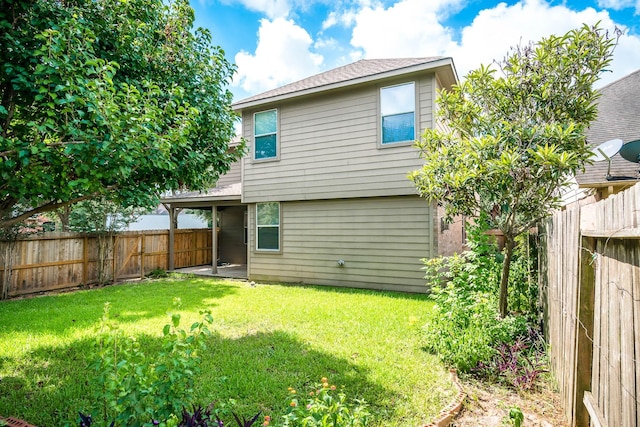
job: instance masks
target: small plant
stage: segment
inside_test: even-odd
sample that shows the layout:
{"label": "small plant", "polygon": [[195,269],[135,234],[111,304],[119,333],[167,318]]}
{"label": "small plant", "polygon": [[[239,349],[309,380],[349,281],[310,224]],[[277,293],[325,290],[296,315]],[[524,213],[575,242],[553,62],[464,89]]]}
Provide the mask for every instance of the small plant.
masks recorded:
{"label": "small plant", "polygon": [[537,343],[543,340],[535,330],[530,329],[528,336],[524,338],[521,337],[511,344],[502,344],[498,347],[497,352],[493,359],[487,363],[481,362],[474,371],[485,378],[493,378],[501,382],[518,390],[528,390],[534,387],[540,374],[547,372],[547,365],[544,348],[538,348]]}
{"label": "small plant", "polygon": [[170,274],[168,272],[160,268],[156,268],[146,274],[147,277],[153,279],[167,278]]}
{"label": "small plant", "polygon": [[[343,390],[337,390],[337,386],[329,384],[328,378],[322,378],[320,383],[315,386],[308,394],[309,398],[304,398],[298,395],[295,389],[290,388],[289,411],[284,417],[284,427],[363,427],[367,425],[370,417],[366,402],[362,400],[354,399],[352,403],[348,402],[346,395]],[[269,425],[266,420],[264,425]]]}
{"label": "small plant", "polygon": [[524,421],[524,415],[519,407],[514,407],[510,409],[509,414],[509,419],[513,427],[520,427],[523,425]]}
{"label": "small plant", "polygon": [[[99,331],[97,345],[93,358],[92,366],[96,373],[94,387],[100,415],[103,420],[113,420],[119,425],[130,427],[159,425],[179,414],[184,406],[193,403],[192,399],[195,376],[199,373],[200,353],[206,349],[205,337],[210,334],[207,325],[213,322],[210,312],[201,312],[203,320],[193,324],[188,332],[180,328],[180,314],[174,313],[171,317],[171,323],[163,328],[162,349],[152,357],[144,353],[139,342],[134,337],[125,337],[116,323],[112,322],[109,315],[110,305],[106,303]],[[174,306],[179,309],[180,303],[179,299],[174,299]]]}
{"label": "small plant", "polygon": [[[80,411],[79,414],[80,420],[79,427],[91,427],[93,423],[92,415],[88,414],[84,414]],[[109,427],[114,427],[116,421],[112,421]],[[2,425],[1,423],[0,426]]]}
{"label": "small plant", "polygon": [[223,427],[223,423],[218,419],[213,421],[210,409],[206,409],[200,406],[196,407],[194,405],[192,413],[185,409],[183,409],[182,414],[182,419],[179,425],[181,427]]}

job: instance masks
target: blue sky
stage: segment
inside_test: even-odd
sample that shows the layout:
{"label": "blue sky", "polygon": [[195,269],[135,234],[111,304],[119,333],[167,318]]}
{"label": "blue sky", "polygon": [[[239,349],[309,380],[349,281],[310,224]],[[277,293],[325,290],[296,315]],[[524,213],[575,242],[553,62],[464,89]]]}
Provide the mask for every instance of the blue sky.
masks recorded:
{"label": "blue sky", "polygon": [[238,69],[230,88],[237,100],[361,59],[395,57],[452,56],[460,77],[479,66],[503,57],[511,46],[553,34],[562,34],[585,23],[590,24],[600,21],[603,28],[612,30],[616,26],[625,31],[615,50],[611,71],[603,75],[600,85],[613,81],[640,68],[640,0],[530,0],[495,2],[480,0],[190,0],[196,15],[196,25],[210,29],[215,43],[223,47],[229,60],[237,65]]}

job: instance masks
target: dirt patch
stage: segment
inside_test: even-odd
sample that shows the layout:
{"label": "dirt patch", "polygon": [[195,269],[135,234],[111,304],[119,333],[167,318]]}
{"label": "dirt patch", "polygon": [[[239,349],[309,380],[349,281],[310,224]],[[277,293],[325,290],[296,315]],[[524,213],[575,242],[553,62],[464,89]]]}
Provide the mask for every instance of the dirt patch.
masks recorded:
{"label": "dirt patch", "polygon": [[483,383],[473,380],[462,380],[462,385],[467,396],[461,412],[450,425],[456,427],[499,427],[512,425],[509,419],[510,408],[519,408],[524,416],[523,426],[530,427],[568,427],[569,425],[565,418],[559,394],[554,390],[548,382],[541,384],[533,391],[517,392],[502,386]]}

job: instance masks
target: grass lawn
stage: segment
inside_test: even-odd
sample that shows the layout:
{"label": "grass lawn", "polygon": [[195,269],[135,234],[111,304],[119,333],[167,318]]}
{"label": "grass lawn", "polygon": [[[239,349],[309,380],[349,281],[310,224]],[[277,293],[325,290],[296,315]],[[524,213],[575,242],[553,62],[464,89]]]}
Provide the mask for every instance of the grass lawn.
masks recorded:
{"label": "grass lawn", "polygon": [[0,302],[0,415],[17,417],[41,427],[76,425],[77,412],[88,407],[92,392],[90,385],[92,374],[86,362],[95,342],[95,332],[106,301],[111,302],[111,315],[128,334],[137,336],[142,344],[151,351],[158,345],[174,296],[182,299],[182,326],[187,328],[192,322],[200,319],[199,309],[211,309],[214,319],[208,353],[203,359],[202,372],[197,379],[196,398],[203,404],[234,399],[239,412],[248,416],[260,410],[276,419],[287,411],[288,386],[301,390],[327,376],[333,384],[344,385],[348,396],[363,398],[370,404],[377,426],[418,426],[430,422],[455,394],[446,369],[431,355],[420,349],[419,330],[432,306],[427,296],[322,287],[259,285],[252,287],[243,282],[196,278],[175,278],[114,286],[86,291]]}

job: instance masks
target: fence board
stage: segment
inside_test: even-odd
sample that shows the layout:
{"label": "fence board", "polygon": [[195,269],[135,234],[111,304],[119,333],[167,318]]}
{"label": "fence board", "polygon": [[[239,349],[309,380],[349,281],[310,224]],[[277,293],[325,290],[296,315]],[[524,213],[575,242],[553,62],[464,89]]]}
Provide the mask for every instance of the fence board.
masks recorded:
{"label": "fence board", "polygon": [[[46,233],[17,240],[15,250],[9,296],[15,296],[74,287],[96,283],[98,279],[99,265],[99,247],[97,235],[70,233]],[[155,269],[168,269],[168,229],[144,232],[123,232],[112,238],[112,248],[105,258],[105,277],[120,280],[141,277]],[[175,263],[177,268],[211,264],[212,242],[212,233],[210,229],[176,229],[175,233],[176,239],[176,256],[181,258]],[[0,262],[0,281],[4,276],[3,266]],[[7,243],[0,241],[0,249]]]}
{"label": "fence board", "polygon": [[[545,335],[550,341],[552,369],[557,378],[566,414],[572,425],[588,426],[589,413],[584,405],[585,400],[591,405],[591,413],[600,413],[608,426],[638,426],[640,415],[640,368],[637,360],[640,355],[640,233],[640,183],[632,188],[585,208],[585,219],[580,218],[580,208],[558,212],[540,228],[545,231],[541,252],[545,265],[541,267],[545,311],[547,319]],[[591,355],[591,364],[586,366],[585,351]],[[584,398],[587,390],[591,393],[588,399]],[[586,228],[582,233],[581,220]],[[576,296],[580,303],[575,306]]]}

